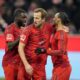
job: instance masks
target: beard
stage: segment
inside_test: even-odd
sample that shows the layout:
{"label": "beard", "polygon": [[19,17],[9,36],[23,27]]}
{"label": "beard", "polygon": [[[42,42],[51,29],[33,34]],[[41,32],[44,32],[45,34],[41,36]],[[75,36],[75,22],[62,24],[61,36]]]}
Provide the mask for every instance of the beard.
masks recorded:
{"label": "beard", "polygon": [[25,26],[24,22],[20,21],[17,21],[17,25],[20,27],[24,27]]}
{"label": "beard", "polygon": [[36,24],[38,23],[34,23],[35,25],[35,27],[40,28],[42,25],[42,23]]}

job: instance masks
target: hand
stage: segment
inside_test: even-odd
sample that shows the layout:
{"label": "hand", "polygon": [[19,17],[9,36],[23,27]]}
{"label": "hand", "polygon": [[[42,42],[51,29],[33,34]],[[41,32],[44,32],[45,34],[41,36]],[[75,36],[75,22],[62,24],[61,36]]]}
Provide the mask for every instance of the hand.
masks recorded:
{"label": "hand", "polygon": [[52,49],[50,48],[47,49],[47,53],[49,56],[52,52]]}
{"label": "hand", "polygon": [[33,69],[31,65],[27,64],[26,66],[25,64],[25,69],[27,73],[28,73],[31,77],[33,73]]}
{"label": "hand", "polygon": [[35,51],[36,54],[42,54],[46,53],[46,49],[44,48],[37,48]]}
{"label": "hand", "polygon": [[69,32],[69,28],[65,26],[64,26],[63,30],[66,32]]}

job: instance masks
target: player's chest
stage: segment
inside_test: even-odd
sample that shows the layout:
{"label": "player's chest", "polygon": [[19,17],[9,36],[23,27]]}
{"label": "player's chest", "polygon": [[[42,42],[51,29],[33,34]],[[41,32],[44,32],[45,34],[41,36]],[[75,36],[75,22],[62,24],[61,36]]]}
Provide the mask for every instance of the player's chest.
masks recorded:
{"label": "player's chest", "polygon": [[41,39],[41,37],[48,38],[50,37],[51,33],[45,26],[44,28],[40,29],[33,29],[32,34],[35,34],[33,36],[35,37],[36,36],[40,37]]}
{"label": "player's chest", "polygon": [[58,40],[56,34],[54,34],[53,36],[52,34],[51,45],[55,48],[57,48],[58,44]]}
{"label": "player's chest", "polygon": [[15,39],[17,39],[20,35],[22,31],[21,29],[14,29],[13,34]]}

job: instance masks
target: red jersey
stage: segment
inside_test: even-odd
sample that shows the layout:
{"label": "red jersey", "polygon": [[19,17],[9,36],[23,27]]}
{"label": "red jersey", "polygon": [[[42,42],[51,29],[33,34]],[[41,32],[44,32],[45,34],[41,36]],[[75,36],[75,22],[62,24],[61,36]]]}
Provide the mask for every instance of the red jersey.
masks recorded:
{"label": "red jersey", "polygon": [[27,58],[29,62],[31,62],[37,60],[39,64],[40,61],[41,63],[41,61],[45,64],[47,57],[47,55],[46,54],[42,54],[41,56],[41,54],[37,56],[35,52],[35,51],[37,47],[41,47],[48,48],[49,44],[49,41],[52,28],[51,30],[50,26],[51,27],[49,24],[45,23],[42,28],[43,29],[39,29],[34,26],[34,24],[30,25],[29,27],[24,30],[21,36],[20,42],[24,43],[26,45],[24,50]]}
{"label": "red jersey", "polygon": [[[7,27],[9,28],[6,28],[5,33],[6,44],[8,42],[12,42],[18,39],[22,30],[23,29],[18,28],[15,23],[12,23],[12,24]],[[18,50],[18,45],[14,47],[14,50],[13,48],[10,52],[10,50],[6,50],[5,55],[3,57],[3,65],[5,65],[14,61],[15,62],[19,59]]]}
{"label": "red jersey", "polygon": [[[54,66],[62,65],[63,64],[63,65],[69,64],[69,61],[68,61],[68,56],[67,56],[67,43],[68,43],[68,34],[62,30],[56,31],[56,33],[54,34],[54,36],[52,36],[50,41],[52,45],[52,48],[55,52],[58,52],[63,54],[59,54],[59,55],[54,55],[52,56],[52,62],[53,62]],[[62,53],[63,52],[63,53]]]}
{"label": "red jersey", "polygon": [[[43,24],[42,29],[40,31],[42,35],[41,38],[44,43],[41,45],[41,47],[45,48],[47,50],[48,47],[49,47],[50,44],[49,40],[50,41],[50,36],[51,36],[53,30],[53,26],[51,24],[47,23],[46,22]],[[37,60],[39,64],[45,65],[47,61],[47,53],[38,55],[38,60]],[[40,46],[40,45],[39,45]]]}

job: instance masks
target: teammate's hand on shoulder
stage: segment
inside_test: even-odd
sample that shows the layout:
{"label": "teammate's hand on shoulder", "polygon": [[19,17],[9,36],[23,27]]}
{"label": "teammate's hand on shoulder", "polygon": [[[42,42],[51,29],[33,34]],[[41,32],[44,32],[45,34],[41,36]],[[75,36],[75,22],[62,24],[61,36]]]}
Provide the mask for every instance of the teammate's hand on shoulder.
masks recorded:
{"label": "teammate's hand on shoulder", "polygon": [[36,48],[35,52],[38,56],[40,54],[45,54],[46,53],[46,49],[44,48]]}
{"label": "teammate's hand on shoulder", "polygon": [[69,33],[69,27],[64,26],[63,30],[68,33]]}

